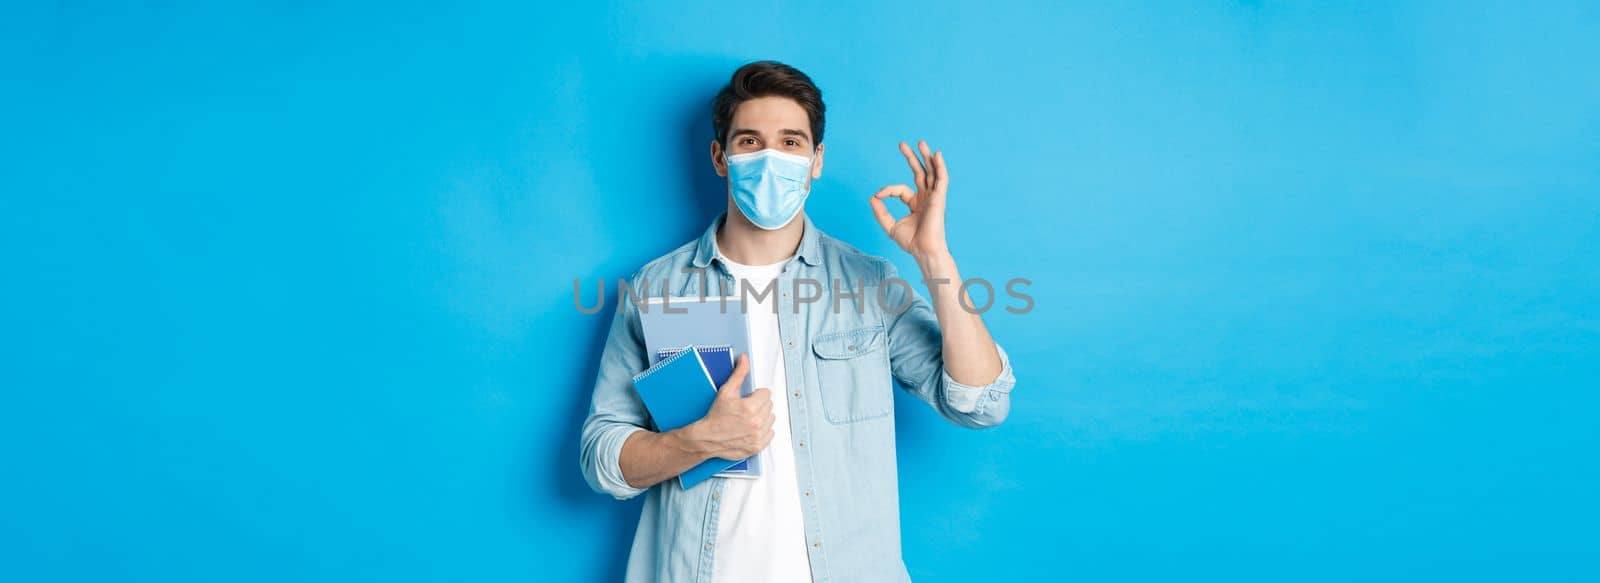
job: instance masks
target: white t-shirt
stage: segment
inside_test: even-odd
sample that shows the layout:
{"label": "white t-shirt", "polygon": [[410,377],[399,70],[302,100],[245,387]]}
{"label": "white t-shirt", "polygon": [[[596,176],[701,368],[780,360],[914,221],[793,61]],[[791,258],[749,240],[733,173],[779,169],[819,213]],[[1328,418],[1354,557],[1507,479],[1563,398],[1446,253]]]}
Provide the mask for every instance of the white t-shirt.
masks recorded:
{"label": "white t-shirt", "polygon": [[[774,436],[761,461],[761,477],[754,479],[728,479],[721,498],[712,579],[714,583],[777,582],[812,582],[807,550],[791,433],[782,345],[777,315],[773,305],[779,294],[774,282],[787,261],[761,266],[746,266],[719,256],[735,279],[735,296],[745,280],[758,292],[772,285],[775,291],[748,307],[751,376],[755,388],[768,388],[771,392],[775,417]],[[757,294],[746,294],[747,301],[755,301]]]}

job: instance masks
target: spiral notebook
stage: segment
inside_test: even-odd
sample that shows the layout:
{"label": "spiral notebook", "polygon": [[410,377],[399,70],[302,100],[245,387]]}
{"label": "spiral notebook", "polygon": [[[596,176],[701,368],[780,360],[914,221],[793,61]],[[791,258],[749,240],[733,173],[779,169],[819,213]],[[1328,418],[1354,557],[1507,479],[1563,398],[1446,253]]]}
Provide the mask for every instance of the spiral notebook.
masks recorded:
{"label": "spiral notebook", "polygon": [[[718,345],[714,346],[695,346],[714,386],[721,387],[731,376],[734,367],[730,345]],[[753,471],[748,459],[739,462],[716,474],[717,477],[755,478],[760,474]],[[685,350],[686,348],[664,348],[656,352],[659,360],[666,360]]]}
{"label": "spiral notebook", "polygon": [[[659,362],[650,368],[634,376],[634,385],[659,431],[666,431],[687,425],[701,418],[709,408],[716,395],[716,388],[711,375],[697,351],[692,349],[685,349]],[[680,485],[687,490],[719,472],[739,463],[739,460],[711,458],[678,475]],[[726,356],[726,349],[719,353]]]}

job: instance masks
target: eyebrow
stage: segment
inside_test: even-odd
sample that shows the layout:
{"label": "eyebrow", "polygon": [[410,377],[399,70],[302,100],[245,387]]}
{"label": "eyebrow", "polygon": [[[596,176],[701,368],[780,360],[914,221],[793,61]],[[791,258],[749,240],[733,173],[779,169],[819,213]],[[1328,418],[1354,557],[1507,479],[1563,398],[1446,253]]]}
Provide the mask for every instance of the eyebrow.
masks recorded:
{"label": "eyebrow", "polygon": [[[778,131],[780,135],[798,136],[804,138],[808,141],[811,139],[808,133],[802,130],[785,128]],[[759,138],[760,134],[756,130],[748,128],[741,128],[733,130],[730,134],[730,139],[737,136],[744,135],[751,135]]]}

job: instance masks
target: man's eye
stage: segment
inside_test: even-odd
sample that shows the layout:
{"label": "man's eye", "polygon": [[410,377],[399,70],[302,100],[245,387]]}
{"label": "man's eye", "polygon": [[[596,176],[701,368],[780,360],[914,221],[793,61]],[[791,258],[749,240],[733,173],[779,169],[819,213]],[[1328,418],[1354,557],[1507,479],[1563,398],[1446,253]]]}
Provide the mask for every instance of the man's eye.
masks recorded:
{"label": "man's eye", "polygon": [[793,147],[798,146],[798,142],[794,140],[788,140],[787,142],[786,140],[786,145]]}
{"label": "man's eye", "polygon": [[753,138],[746,138],[740,143],[748,145],[753,144],[755,142]]}

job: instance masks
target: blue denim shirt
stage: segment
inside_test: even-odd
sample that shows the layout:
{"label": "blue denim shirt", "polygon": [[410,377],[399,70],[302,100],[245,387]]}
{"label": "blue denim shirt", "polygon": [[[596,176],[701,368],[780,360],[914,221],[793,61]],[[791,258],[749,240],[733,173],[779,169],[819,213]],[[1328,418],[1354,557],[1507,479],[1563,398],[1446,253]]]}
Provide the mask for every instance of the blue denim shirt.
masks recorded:
{"label": "blue denim shirt", "polygon": [[[964,386],[946,373],[942,359],[941,333],[930,305],[906,280],[898,280],[894,265],[823,234],[806,218],[798,253],[786,264],[775,289],[788,392],[772,398],[787,398],[807,548],[814,581],[878,582],[910,580],[901,553],[892,389],[897,384],[952,422],[972,429],[993,426],[1007,418],[1014,378],[1006,353],[1000,349],[1003,372],[988,386]],[[619,299],[594,385],[590,412],[581,430],[580,469],[591,488],[622,500],[646,493],[627,568],[627,581],[706,582],[711,578],[721,495],[726,479],[717,477],[686,491],[673,479],[642,490],[627,485],[618,463],[623,442],[634,432],[648,427],[647,413],[630,380],[648,364],[636,303]],[[710,295],[739,295],[737,284],[716,256],[716,233],[721,216],[697,239],[645,265],[631,277],[634,288],[657,296],[665,291],[676,297]],[[793,284],[797,278],[818,281],[820,286]],[[821,295],[817,302],[796,302],[796,294],[809,299]]]}

